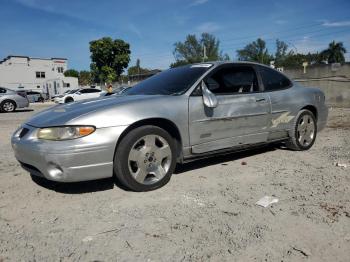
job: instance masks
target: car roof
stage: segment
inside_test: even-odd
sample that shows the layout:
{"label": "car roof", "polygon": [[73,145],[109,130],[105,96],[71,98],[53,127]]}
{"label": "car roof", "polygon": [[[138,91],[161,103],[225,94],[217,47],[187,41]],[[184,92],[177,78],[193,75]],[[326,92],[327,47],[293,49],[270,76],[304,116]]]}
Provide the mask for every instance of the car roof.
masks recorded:
{"label": "car roof", "polygon": [[265,64],[257,63],[258,62],[244,61],[207,61],[209,62],[205,62],[195,63],[191,65],[204,65],[211,64],[215,66],[227,64],[230,65],[257,65],[266,67],[271,68],[271,67]]}

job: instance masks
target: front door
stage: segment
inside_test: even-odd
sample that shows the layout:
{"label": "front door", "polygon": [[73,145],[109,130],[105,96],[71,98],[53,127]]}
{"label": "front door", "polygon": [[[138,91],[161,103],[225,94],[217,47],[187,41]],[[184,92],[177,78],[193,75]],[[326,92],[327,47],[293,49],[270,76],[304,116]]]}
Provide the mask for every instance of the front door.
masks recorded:
{"label": "front door", "polygon": [[204,80],[209,90],[216,95],[218,102],[218,106],[214,108],[209,108],[204,105],[202,96],[196,89],[194,95],[189,98],[189,131],[190,141],[193,153],[203,153],[237,146],[257,143],[267,141],[268,133],[267,127],[270,120],[270,101],[268,95],[260,92],[260,90],[255,71],[251,66],[227,66],[225,65],[208,75]]}

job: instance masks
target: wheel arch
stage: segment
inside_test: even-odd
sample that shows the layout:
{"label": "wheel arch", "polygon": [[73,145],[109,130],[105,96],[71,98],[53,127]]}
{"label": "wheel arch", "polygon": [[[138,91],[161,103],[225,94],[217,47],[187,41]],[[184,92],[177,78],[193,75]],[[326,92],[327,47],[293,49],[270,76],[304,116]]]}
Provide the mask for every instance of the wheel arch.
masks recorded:
{"label": "wheel arch", "polygon": [[68,103],[65,101],[69,100],[73,100],[74,102],[74,98],[70,96],[69,96],[64,99],[64,103]]}
{"label": "wheel arch", "polygon": [[302,108],[300,109],[303,110],[305,109],[311,111],[314,115],[317,122],[318,117],[318,113],[317,108],[313,105],[307,105]]}
{"label": "wheel arch", "polygon": [[125,129],[119,137],[116,146],[114,156],[116,152],[119,145],[122,140],[130,131],[134,129],[142,126],[149,125],[155,126],[163,129],[169,133],[176,141],[177,160],[182,159],[182,140],[180,132],[178,128],[175,123],[172,122],[172,121],[165,118],[147,118],[149,119],[145,119],[137,121],[132,124]]}

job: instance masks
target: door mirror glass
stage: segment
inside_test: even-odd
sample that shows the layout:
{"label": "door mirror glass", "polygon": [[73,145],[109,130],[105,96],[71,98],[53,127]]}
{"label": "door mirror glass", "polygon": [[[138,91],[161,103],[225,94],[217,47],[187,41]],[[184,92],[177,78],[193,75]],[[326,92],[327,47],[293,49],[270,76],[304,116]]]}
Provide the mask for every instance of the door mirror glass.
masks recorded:
{"label": "door mirror glass", "polygon": [[201,84],[202,93],[203,101],[204,105],[208,107],[209,108],[213,108],[217,107],[218,103],[218,101],[216,97],[207,87],[204,81],[202,81]]}

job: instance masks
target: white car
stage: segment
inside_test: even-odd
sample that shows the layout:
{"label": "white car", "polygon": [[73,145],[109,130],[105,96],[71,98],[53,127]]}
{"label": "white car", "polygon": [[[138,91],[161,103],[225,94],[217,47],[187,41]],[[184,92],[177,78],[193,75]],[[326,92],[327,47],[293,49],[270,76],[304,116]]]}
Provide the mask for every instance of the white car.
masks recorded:
{"label": "white car", "polygon": [[87,99],[96,98],[100,96],[101,91],[100,89],[92,88],[87,88],[83,89],[79,89],[60,96],[54,98],[55,103],[60,103],[60,104],[73,102],[75,101],[79,101]]}

